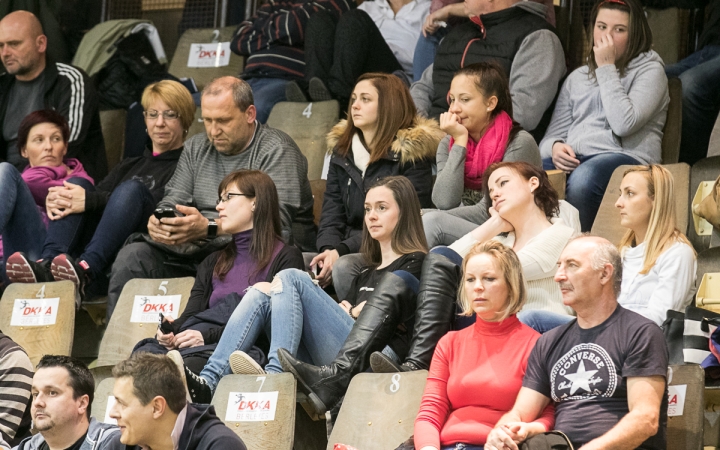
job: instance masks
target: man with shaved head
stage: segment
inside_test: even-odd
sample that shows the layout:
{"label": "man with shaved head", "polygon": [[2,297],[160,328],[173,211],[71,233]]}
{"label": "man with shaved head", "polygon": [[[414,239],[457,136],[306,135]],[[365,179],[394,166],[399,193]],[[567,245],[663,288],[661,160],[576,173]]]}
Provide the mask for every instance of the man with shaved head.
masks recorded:
{"label": "man with shaved head", "polygon": [[654,322],[619,305],[617,299],[620,292],[622,276],[621,258],[615,246],[605,239],[591,236],[582,236],[570,241],[560,256],[555,281],[559,283],[564,303],[577,313],[576,320],[545,333],[538,341],[530,357],[520,393],[512,410],[502,417],[488,437],[485,450],[517,450],[520,442],[546,431],[543,426],[534,421],[551,401],[555,402],[555,429],[564,433],[576,449],[665,449],[667,416],[666,378],[668,355],[662,331]]}
{"label": "man with shaved head", "polygon": [[107,161],[99,116],[97,95],[88,77],[82,70],[72,66],[50,60],[46,54],[48,42],[38,18],[28,11],[16,11],[5,16],[0,22],[0,59],[6,71],[0,77],[0,161],[8,161],[21,170],[27,165],[27,160],[22,157],[16,145],[19,124],[29,113],[41,109],[51,109],[60,113],[69,121],[70,134],[67,157],[79,158],[86,170],[97,182],[107,174]]}
{"label": "man with shaved head", "polygon": [[157,207],[174,208],[185,216],[159,219],[151,215],[148,225],[148,233],[139,241],[125,246],[119,253],[113,266],[109,288],[107,315],[111,316],[124,285],[133,278],[157,278],[195,276],[197,264],[214,251],[225,247],[231,240],[215,210],[218,200],[218,186],[224,177],[239,169],[261,170],[270,176],[276,185],[279,199],[283,238],[302,247],[314,246],[315,236],[312,193],[307,176],[308,162],[293,140],[285,133],[257,122],[252,90],[247,82],[235,77],[216,78],[204,88],[201,99],[202,115],[206,131],[187,140],[173,176],[165,188],[165,195]]}

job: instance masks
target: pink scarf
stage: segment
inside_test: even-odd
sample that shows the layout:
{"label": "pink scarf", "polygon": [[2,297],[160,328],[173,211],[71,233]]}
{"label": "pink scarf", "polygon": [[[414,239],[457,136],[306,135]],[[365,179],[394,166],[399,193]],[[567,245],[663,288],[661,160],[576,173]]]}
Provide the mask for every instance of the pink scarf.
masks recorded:
{"label": "pink scarf", "polygon": [[[482,177],[484,172],[491,164],[502,161],[506,150],[511,129],[513,125],[512,120],[506,112],[502,111],[495,118],[481,138],[479,142],[475,143],[471,138],[468,138],[467,150],[465,164],[464,186],[468,189],[478,190],[482,189]],[[449,145],[450,151],[454,143],[454,139],[451,137]]]}

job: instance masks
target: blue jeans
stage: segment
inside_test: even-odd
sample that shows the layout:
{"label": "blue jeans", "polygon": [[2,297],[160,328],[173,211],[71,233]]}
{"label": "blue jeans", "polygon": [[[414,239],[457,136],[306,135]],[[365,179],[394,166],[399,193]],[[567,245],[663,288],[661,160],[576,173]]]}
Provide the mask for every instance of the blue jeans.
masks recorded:
{"label": "blue jeans", "polygon": [[286,100],[285,91],[286,86],[290,80],[279,78],[266,78],[251,78],[246,80],[251,87],[253,92],[254,104],[257,111],[257,118],[258,122],[264,124],[267,120],[271,111],[275,104]]}
{"label": "blue jeans", "polygon": [[246,351],[252,347],[261,332],[265,331],[270,339],[269,362],[265,368],[268,373],[281,373],[282,369],[277,356],[277,349],[284,348],[305,362],[317,365],[326,365],[334,360],[349,334],[354,322],[344,310],[319,287],[314,284],[308,274],[295,268],[282,271],[276,276],[283,285],[273,287],[269,296],[254,288],[249,289],[233,313],[213,354],[200,374],[214,391],[222,376],[232,373],[228,361],[230,354],[237,350]]}
{"label": "blue jeans", "polygon": [[[51,259],[60,254],[67,253],[76,258],[79,249],[88,241],[84,231],[89,224],[96,224],[97,220],[90,214],[86,213],[80,214],[71,214],[59,220],[50,220],[42,249],[41,259]],[[83,187],[87,193],[95,191],[94,185],[86,179],[82,178],[69,178],[68,182]]]}
{"label": "blue jeans", "polygon": [[[29,188],[23,180],[19,171],[11,163],[3,162],[0,165],[0,184],[2,191],[0,198],[0,231],[3,241],[3,252],[6,258],[15,252],[20,251],[25,252],[32,261],[40,258],[42,247],[46,234],[46,228],[34,199]],[[0,274],[5,278],[5,267],[2,263]]]}
{"label": "blue jeans", "polygon": [[141,232],[146,230],[147,222],[155,207],[155,201],[150,191],[145,184],[138,180],[127,180],[116,187],[112,193],[91,239],[78,259],[85,260],[89,265],[92,278],[105,272],[128,237],[134,232]]}
{"label": "blue jeans", "polygon": [[448,32],[447,28],[439,28],[435,34],[424,36],[421,30],[421,32],[416,45],[413,58],[413,81],[417,82],[422,76],[422,74],[434,61],[436,50],[441,40]]}
{"label": "blue jeans", "polygon": [[573,316],[559,314],[548,311],[540,310],[523,310],[518,313],[517,316],[520,322],[532,328],[539,333],[542,334],[557,327],[565,324],[575,319]]}
{"label": "blue jeans", "polygon": [[682,83],[682,134],[680,154],[680,161],[691,165],[701,159],[706,157],[711,133],[716,120],[720,111],[720,65],[720,45],[708,45],[673,65],[666,67],[667,78],[678,77]]}
{"label": "blue jeans", "polygon": [[[604,194],[613,172],[620,165],[637,165],[642,164],[633,157],[620,153],[602,153],[589,156],[577,156],[581,164],[568,175],[566,187],[566,201],[578,209],[582,232],[590,232]],[[542,167],[546,170],[556,169],[551,158],[544,158]]]}

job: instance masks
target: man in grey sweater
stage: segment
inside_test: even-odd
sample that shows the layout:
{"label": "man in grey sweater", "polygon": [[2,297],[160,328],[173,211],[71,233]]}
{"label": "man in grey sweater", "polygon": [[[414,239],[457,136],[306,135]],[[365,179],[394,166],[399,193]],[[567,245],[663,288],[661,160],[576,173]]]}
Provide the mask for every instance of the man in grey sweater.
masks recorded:
{"label": "man in grey sweater", "polygon": [[217,188],[224,177],[240,168],[265,171],[275,182],[280,202],[283,238],[290,242],[294,239],[301,247],[312,248],[315,241],[315,226],[313,220],[313,198],[307,175],[307,160],[292,139],[281,131],[257,123],[251,88],[246,82],[234,77],[223,77],[215,80],[203,89],[201,104],[206,133],[195,135],[187,141],[173,177],[165,187],[165,195],[158,208],[174,208],[185,216],[158,219],[151,215],[148,225],[148,233],[130,238],[135,241],[124,247],[119,253],[113,266],[109,287],[107,318],[111,316],[124,285],[133,278],[166,278],[195,275],[197,264],[212,252],[225,246],[232,239],[223,229],[216,210]]}

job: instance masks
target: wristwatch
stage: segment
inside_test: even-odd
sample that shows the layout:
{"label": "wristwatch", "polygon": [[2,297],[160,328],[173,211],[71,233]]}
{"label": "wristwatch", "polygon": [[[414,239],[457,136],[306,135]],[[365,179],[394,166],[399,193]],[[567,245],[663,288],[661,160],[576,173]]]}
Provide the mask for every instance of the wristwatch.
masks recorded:
{"label": "wristwatch", "polygon": [[218,225],[215,219],[209,219],[208,221],[207,236],[209,238],[213,238],[217,236],[218,229]]}

